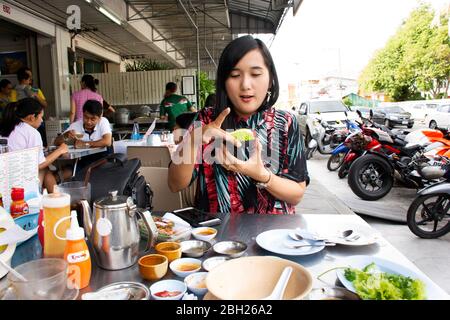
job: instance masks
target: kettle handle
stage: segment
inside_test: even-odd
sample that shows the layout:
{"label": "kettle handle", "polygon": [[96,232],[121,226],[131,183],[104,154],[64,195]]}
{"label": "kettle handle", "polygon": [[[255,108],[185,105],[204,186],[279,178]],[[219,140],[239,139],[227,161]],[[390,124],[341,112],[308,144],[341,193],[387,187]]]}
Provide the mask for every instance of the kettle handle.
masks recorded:
{"label": "kettle handle", "polygon": [[151,247],[153,247],[155,243],[158,236],[158,230],[154,221],[151,215],[150,211],[137,208],[136,211],[138,214],[143,220],[146,227],[148,231],[148,238],[147,245],[145,249],[145,252],[149,251]]}

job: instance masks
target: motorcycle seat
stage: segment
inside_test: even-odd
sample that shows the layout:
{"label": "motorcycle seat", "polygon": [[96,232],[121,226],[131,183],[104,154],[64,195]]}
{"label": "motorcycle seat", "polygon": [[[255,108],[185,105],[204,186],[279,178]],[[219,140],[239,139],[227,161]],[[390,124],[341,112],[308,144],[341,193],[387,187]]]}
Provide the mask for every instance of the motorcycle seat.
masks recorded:
{"label": "motorcycle seat", "polygon": [[421,146],[418,144],[411,144],[413,145],[408,145],[403,147],[403,149],[408,150],[412,150],[419,149]]}
{"label": "motorcycle seat", "polygon": [[418,150],[422,148],[419,144],[415,144],[411,145],[405,146],[401,148],[402,152],[408,155],[412,155],[411,156],[418,151]]}
{"label": "motorcycle seat", "polygon": [[397,137],[395,137],[394,140],[394,144],[402,147],[406,146],[409,143],[404,140]]}

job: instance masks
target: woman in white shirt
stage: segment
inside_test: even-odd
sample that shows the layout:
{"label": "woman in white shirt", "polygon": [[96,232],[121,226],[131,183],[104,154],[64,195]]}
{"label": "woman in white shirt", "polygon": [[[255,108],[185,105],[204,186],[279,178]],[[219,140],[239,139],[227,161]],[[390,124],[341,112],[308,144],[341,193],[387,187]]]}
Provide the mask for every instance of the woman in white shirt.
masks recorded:
{"label": "woman in white shirt", "polygon": [[43,120],[43,107],[34,98],[25,98],[16,103],[11,103],[7,106],[3,116],[3,120],[0,131],[1,136],[8,137],[8,147],[9,151],[21,150],[35,147],[39,147],[38,159],[39,165],[39,175],[41,182],[44,181],[44,185],[51,193],[56,183],[56,177],[48,170],[48,166],[63,154],[67,152],[68,148],[66,144],[62,144],[53,152],[46,157],[44,156],[42,139],[37,129],[41,124]]}

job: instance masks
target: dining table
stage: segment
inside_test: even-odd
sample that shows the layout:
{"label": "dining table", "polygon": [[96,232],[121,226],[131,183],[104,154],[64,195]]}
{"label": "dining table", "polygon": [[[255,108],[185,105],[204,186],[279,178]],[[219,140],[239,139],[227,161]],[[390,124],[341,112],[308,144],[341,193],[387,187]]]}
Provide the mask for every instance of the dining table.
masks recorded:
{"label": "dining table", "polygon": [[73,146],[69,146],[68,152],[63,154],[56,160],[56,164],[58,167],[58,172],[60,175],[61,180],[62,178],[62,164],[69,162],[73,162],[72,178],[75,176],[79,160],[84,157],[100,153],[108,151],[106,147],[83,148],[74,148]]}
{"label": "dining table", "polygon": [[[334,269],[338,267],[345,267],[348,258],[363,256],[375,259],[384,259],[401,266],[418,274],[427,284],[433,292],[433,299],[449,299],[449,295],[426,275],[412,262],[408,259],[380,234],[356,214],[305,214],[283,215],[247,214],[216,214],[222,220],[220,225],[213,227],[218,229],[217,236],[212,240],[212,244],[222,240],[234,240],[246,243],[248,247],[243,256],[274,256],[293,261],[305,267],[313,277],[313,288],[321,288],[325,286],[342,286]],[[262,248],[258,242],[262,234],[269,231],[302,229],[303,230],[317,230],[337,227],[358,231],[370,232],[376,241],[371,244],[356,245],[351,243],[325,247],[320,250],[312,250],[308,253],[303,252],[296,255],[285,255],[275,248]],[[148,287],[156,281],[146,281],[140,275],[137,263],[130,267],[125,269],[113,271],[101,269],[92,258],[92,273],[89,286],[81,290],[78,295],[77,300],[85,293],[95,291],[103,287],[114,283],[128,281],[141,283]],[[14,267],[30,260],[42,258],[42,251],[38,238],[34,237],[18,247],[12,259],[11,265]],[[154,249],[144,252],[146,239],[141,238],[140,246],[141,250],[140,256],[153,253]],[[163,279],[171,279],[184,280],[174,275],[169,268]],[[204,260],[217,254],[211,249],[198,259]],[[152,216],[161,216],[165,212],[153,212]],[[0,287],[5,283],[3,278],[0,282]]]}
{"label": "dining table", "polygon": [[[115,124],[114,128],[112,131],[113,137],[118,140],[123,140],[128,138],[132,136],[133,130],[134,120],[130,120],[125,124]],[[140,120],[136,121],[139,125],[139,134],[145,134],[147,130],[153,122],[156,119],[155,125],[155,131],[163,130],[167,130],[168,120],[157,119],[150,118],[147,120]]]}

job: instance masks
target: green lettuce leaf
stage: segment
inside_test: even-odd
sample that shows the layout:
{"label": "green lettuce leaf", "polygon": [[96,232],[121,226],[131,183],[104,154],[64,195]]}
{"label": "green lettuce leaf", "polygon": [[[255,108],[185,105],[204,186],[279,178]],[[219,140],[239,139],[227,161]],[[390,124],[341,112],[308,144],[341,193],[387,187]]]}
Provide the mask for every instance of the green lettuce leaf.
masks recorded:
{"label": "green lettuce leaf", "polygon": [[362,270],[354,268],[346,268],[344,272],[345,278],[352,283],[355,288],[356,292],[362,299],[373,300],[422,300],[426,299],[425,286],[421,280],[415,279],[405,276],[395,274],[391,274],[379,271],[375,263],[371,263],[363,268]]}

